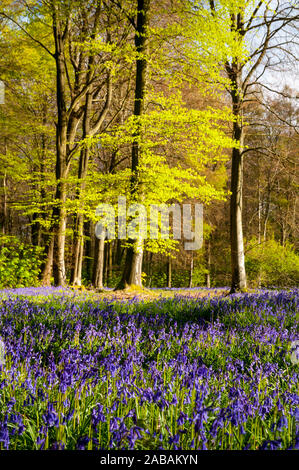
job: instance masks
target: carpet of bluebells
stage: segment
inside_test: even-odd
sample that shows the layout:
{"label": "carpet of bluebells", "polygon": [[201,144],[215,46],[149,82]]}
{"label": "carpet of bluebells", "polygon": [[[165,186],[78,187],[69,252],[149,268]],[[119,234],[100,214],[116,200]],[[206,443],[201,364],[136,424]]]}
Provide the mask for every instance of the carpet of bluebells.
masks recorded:
{"label": "carpet of bluebells", "polygon": [[172,298],[157,298],[153,300],[99,300],[74,294],[66,289],[52,289],[4,291],[0,296],[0,333],[5,349],[0,367],[0,449],[145,449],[204,449],[299,449],[298,365],[292,359],[291,345],[298,339],[298,290],[263,291],[253,294],[207,297],[197,299],[176,295]]}

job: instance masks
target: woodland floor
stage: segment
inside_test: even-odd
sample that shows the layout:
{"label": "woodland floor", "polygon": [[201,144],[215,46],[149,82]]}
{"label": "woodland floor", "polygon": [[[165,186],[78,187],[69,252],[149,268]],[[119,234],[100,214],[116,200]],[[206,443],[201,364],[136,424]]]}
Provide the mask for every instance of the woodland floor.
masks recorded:
{"label": "woodland floor", "polygon": [[97,292],[88,292],[92,295],[90,296],[101,299],[105,298],[106,299],[127,300],[136,298],[140,300],[151,300],[161,298],[169,298],[177,296],[184,297],[192,298],[215,297],[221,296],[225,295],[229,293],[229,288],[191,288],[151,289],[144,288],[136,290],[132,289],[118,290],[119,291],[109,290],[105,290]]}

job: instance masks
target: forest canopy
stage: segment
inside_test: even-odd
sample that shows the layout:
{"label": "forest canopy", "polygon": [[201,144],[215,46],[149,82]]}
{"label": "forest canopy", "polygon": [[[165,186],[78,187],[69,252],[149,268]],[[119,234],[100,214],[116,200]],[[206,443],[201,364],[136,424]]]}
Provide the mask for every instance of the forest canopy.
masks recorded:
{"label": "forest canopy", "polygon": [[[128,285],[154,287],[230,286],[233,293],[250,287],[294,286],[298,283],[299,271],[297,207],[298,171],[298,82],[295,78],[298,65],[298,7],[295,2],[276,0],[161,0],[41,0],[3,0],[0,9],[0,78],[5,93],[0,105],[0,287],[46,285],[124,288]],[[125,197],[128,204],[142,204],[148,212],[151,205],[203,205],[203,244],[198,250],[184,250],[184,239],[140,236],[110,239],[96,236],[98,204],[109,204],[117,211],[119,195]]]}

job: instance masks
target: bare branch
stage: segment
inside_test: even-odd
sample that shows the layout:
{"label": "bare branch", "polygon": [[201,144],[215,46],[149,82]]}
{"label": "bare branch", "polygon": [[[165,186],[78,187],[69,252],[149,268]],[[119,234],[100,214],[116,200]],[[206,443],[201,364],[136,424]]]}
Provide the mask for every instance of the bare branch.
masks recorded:
{"label": "bare branch", "polygon": [[13,18],[9,17],[6,13],[2,12],[0,12],[0,16],[7,18],[8,20],[12,22],[22,31],[32,40],[39,45],[50,55],[54,58],[55,58],[55,54],[50,51],[43,43],[34,37],[21,25]]}

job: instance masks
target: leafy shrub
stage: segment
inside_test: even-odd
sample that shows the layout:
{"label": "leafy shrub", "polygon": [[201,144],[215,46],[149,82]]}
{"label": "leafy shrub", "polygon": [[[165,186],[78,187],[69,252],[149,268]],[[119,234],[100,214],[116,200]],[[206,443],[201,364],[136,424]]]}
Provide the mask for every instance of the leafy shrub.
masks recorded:
{"label": "leafy shrub", "polygon": [[246,268],[248,279],[253,285],[258,283],[259,278],[262,286],[268,287],[277,286],[277,287],[284,286],[297,286],[299,279],[299,256],[294,250],[291,244],[287,244],[283,246],[273,239],[259,244],[256,239],[251,239],[247,246],[246,255]]}
{"label": "leafy shrub", "polygon": [[19,241],[17,237],[9,236],[0,236],[0,287],[4,288],[36,286],[39,282],[38,277],[42,261],[42,256],[43,248],[25,244]]}
{"label": "leafy shrub", "polygon": [[194,267],[192,279],[192,285],[195,287],[201,286],[205,286],[206,284],[206,275],[208,272],[208,270],[203,266],[205,265],[201,264],[195,267]]}

